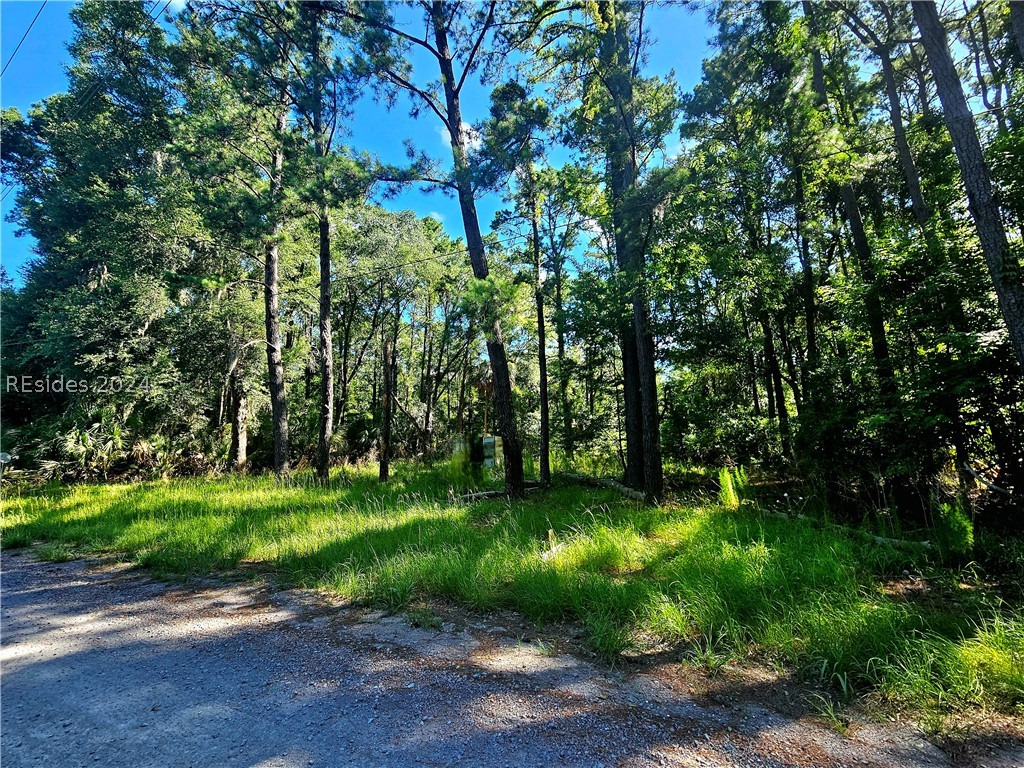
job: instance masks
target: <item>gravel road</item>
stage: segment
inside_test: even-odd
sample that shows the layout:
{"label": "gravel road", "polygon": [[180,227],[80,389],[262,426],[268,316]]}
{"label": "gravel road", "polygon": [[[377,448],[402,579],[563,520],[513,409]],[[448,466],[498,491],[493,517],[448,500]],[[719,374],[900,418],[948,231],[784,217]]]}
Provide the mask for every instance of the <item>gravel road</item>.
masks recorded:
{"label": "gravel road", "polygon": [[83,562],[40,563],[24,552],[2,555],[2,763],[5,768],[25,766],[466,766],[951,766],[946,754],[906,727],[860,723],[843,737],[813,717],[793,718],[737,698],[736,705],[703,702],[657,674],[618,671],[516,638],[516,632],[486,616],[448,622],[440,629],[413,629],[407,617],[338,607],[315,595],[246,584],[192,583],[185,587],[158,582],[137,569]]}

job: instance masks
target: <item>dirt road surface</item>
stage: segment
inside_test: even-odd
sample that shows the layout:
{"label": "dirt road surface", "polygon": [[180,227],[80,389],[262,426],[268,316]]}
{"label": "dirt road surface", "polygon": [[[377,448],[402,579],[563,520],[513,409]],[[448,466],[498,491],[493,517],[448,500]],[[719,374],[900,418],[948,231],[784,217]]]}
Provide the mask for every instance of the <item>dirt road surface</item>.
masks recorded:
{"label": "dirt road surface", "polygon": [[317,595],[244,583],[168,585],[127,567],[83,562],[41,563],[23,552],[2,555],[2,763],[5,768],[28,766],[236,766],[256,768],[312,766],[638,766],[952,766],[949,756],[905,726],[859,723],[842,736],[815,717],[783,716],[737,696],[734,703],[708,703],[655,674],[617,670],[525,640],[493,617],[473,617],[435,629],[414,629],[408,617],[333,606]]}

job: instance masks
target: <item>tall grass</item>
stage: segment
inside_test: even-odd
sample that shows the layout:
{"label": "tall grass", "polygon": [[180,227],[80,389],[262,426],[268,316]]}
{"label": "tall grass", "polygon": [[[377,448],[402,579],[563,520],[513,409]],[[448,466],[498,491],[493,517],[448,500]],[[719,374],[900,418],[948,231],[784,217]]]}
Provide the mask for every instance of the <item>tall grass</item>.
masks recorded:
{"label": "tall grass", "polygon": [[1009,710],[1024,704],[1024,618],[1004,610],[983,589],[959,589],[959,580],[948,579],[959,606],[943,600],[917,601],[895,599],[883,589],[883,580],[915,565],[906,553],[793,521],[764,515],[727,497],[720,503],[644,507],[605,491],[562,485],[514,504],[502,499],[465,504],[452,485],[465,479],[456,465],[427,470],[399,464],[389,485],[378,485],[373,469],[349,469],[327,490],[299,480],[285,485],[263,477],[64,487],[6,494],[1,527],[4,548],[39,543],[41,555],[54,558],[107,553],[125,557],[167,576],[206,574],[255,563],[274,570],[287,583],[327,590],[356,601],[400,607],[421,596],[450,599],[483,611],[511,607],[538,623],[567,619],[581,623],[593,648],[611,659],[626,651],[676,643],[685,657],[719,659],[725,655],[771,660],[846,691],[876,690],[896,701],[960,707],[980,704]]}
{"label": "tall grass", "polygon": [[742,466],[736,467],[723,467],[719,473],[719,502],[725,509],[732,510],[738,509],[743,501],[747,499],[749,492],[749,484],[746,471]]}

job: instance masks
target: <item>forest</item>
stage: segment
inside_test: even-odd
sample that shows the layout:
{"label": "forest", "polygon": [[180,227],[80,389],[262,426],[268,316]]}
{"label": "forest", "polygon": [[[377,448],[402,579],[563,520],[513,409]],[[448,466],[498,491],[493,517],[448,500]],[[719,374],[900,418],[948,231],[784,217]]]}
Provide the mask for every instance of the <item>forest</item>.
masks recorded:
{"label": "forest", "polygon": [[[3,272],[3,450],[15,457],[5,469],[5,548],[49,540],[52,555],[116,549],[173,572],[202,572],[253,558],[273,560],[300,582],[399,605],[419,592],[517,609],[538,620],[579,617],[599,651],[620,654],[640,626],[666,637],[723,637],[731,652],[768,649],[838,687],[930,684],[929,701],[983,702],[1013,712],[1024,706],[1024,621],[1019,616],[1024,557],[1024,2],[414,2],[191,0],[176,14],[163,2],[86,2],[74,6],[68,91],[2,114],[3,194],[17,201],[7,225],[35,238],[34,255],[18,276]],[[353,545],[313,557],[295,537],[317,536],[331,505],[353,510],[374,494],[403,523],[429,496],[469,508],[470,526],[438,529],[415,564],[401,534],[373,542],[374,560]],[[936,607],[870,614],[863,589],[908,567],[987,585],[955,621]],[[700,15],[714,31],[692,91],[647,64],[660,22],[686,25]],[[747,605],[713,541],[735,541],[817,565],[757,582],[766,603]],[[572,562],[603,577],[558,585],[522,571],[509,547],[538,552],[564,533],[607,555]],[[399,161],[352,142],[348,124],[367,99],[417,120]],[[395,203],[410,188],[457,200],[458,222],[419,216]],[[211,510],[251,510],[246,542],[212,544]],[[486,116],[470,123],[463,97],[472,87],[487,95]],[[694,504],[708,527],[684,535],[675,514]],[[179,528],[190,514],[207,526],[185,545]],[[836,590],[832,626],[813,594]],[[973,683],[952,696],[954,669],[973,669]],[[591,501],[589,523],[573,511],[580,492]],[[482,575],[481,551],[506,557]],[[845,620],[845,647],[827,638]]]}

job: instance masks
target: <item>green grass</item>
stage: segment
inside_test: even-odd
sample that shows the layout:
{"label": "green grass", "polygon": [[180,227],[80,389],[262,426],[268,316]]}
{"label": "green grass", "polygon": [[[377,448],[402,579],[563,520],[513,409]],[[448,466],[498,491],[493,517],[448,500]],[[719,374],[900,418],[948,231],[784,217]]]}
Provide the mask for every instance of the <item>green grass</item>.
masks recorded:
{"label": "green grass", "polygon": [[906,705],[954,708],[983,706],[1018,712],[1024,704],[1024,616],[1004,608],[983,588],[962,588],[955,572],[933,581],[942,597],[915,601],[892,598],[881,588],[885,578],[925,564],[908,562],[908,553],[802,523],[759,514],[752,505],[729,509],[712,500],[688,506],[644,507],[607,492],[563,484],[514,504],[500,499],[467,504],[459,501],[447,469],[429,471],[402,464],[388,487],[379,486],[371,470],[351,470],[330,489],[262,477],[60,487],[6,493],[1,528],[4,548],[36,544],[40,556],[60,560],[87,554],[115,554],[152,568],[160,575],[185,577],[255,565],[274,571],[285,583],[326,590],[359,602],[400,608],[423,598],[448,599],[482,611],[511,607],[538,623],[569,619],[583,625],[591,647],[609,659],[657,645],[678,644],[681,658],[716,669],[732,658],[757,658],[826,684],[848,696],[873,691]]}

